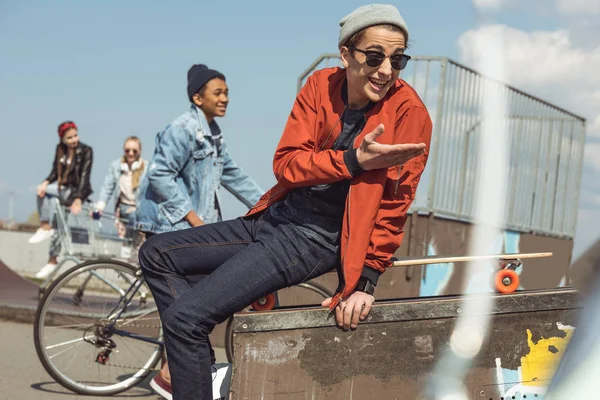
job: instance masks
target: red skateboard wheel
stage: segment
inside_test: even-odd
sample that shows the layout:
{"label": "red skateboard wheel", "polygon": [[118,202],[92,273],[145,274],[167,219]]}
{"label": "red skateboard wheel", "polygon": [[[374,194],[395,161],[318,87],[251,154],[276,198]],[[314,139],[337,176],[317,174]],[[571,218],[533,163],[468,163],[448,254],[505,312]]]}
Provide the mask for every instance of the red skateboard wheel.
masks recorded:
{"label": "red skateboard wheel", "polygon": [[274,307],[276,303],[275,294],[272,293],[267,295],[260,298],[251,304],[251,307],[256,311],[263,311],[272,310]]}
{"label": "red skateboard wheel", "polygon": [[514,270],[504,269],[497,272],[495,278],[495,286],[496,290],[500,293],[513,293],[518,289],[519,285],[519,276]]}

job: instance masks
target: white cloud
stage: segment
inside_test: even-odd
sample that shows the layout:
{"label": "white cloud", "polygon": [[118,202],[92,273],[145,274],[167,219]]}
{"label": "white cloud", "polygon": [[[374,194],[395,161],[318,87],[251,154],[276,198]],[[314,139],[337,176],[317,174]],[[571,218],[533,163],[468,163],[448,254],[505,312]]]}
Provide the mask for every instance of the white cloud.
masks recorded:
{"label": "white cloud", "polygon": [[600,173],[600,143],[590,143],[585,146],[585,154],[584,158],[588,164],[592,166]]}
{"label": "white cloud", "polygon": [[503,7],[506,6],[507,0],[473,0],[473,3],[476,8],[483,9],[498,9]]}
{"label": "white cloud", "polygon": [[600,70],[600,47],[587,52],[574,47],[571,43],[568,30],[526,32],[503,25],[487,25],[476,29],[467,31],[460,37],[458,42],[462,57],[462,61],[470,65],[475,65],[479,57],[477,50],[480,43],[485,43],[494,40],[502,39],[506,70],[511,84],[522,85],[575,84],[581,87],[592,85],[600,85],[600,75],[596,72]]}
{"label": "white cloud", "polygon": [[600,14],[600,0],[556,0],[556,5],[559,12],[563,14],[572,15],[576,14],[585,15],[596,14]]}
{"label": "white cloud", "polygon": [[480,10],[489,10],[491,11],[503,9],[512,9],[529,10],[533,11],[537,14],[543,15],[549,12],[561,15],[574,16],[588,16],[596,14],[600,14],[600,1],[596,0],[556,0],[552,2],[549,0],[473,0],[473,5]]}
{"label": "white cloud", "polygon": [[552,31],[541,31],[527,32],[503,25],[489,25],[470,30],[461,35],[458,41],[462,62],[470,66],[477,65],[479,56],[476,50],[482,43],[500,40],[503,45],[502,53],[504,54],[506,76],[504,80],[513,85],[569,110],[588,119],[587,132],[590,137],[600,137],[600,72],[600,46],[589,49],[579,48],[572,43],[569,30],[563,29]]}

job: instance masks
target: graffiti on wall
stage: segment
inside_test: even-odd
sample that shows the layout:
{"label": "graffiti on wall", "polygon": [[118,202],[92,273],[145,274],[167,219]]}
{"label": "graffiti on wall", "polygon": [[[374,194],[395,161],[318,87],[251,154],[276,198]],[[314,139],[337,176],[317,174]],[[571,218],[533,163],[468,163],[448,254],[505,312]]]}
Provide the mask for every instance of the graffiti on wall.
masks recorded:
{"label": "graffiti on wall", "polygon": [[527,354],[521,358],[520,365],[517,370],[502,368],[502,357],[496,358],[496,379],[499,392],[502,398],[519,400],[535,398],[543,400],[545,394],[562,356],[574,332],[574,327],[557,322],[556,327],[564,334],[534,340],[531,330],[527,330],[527,343],[529,350]]}

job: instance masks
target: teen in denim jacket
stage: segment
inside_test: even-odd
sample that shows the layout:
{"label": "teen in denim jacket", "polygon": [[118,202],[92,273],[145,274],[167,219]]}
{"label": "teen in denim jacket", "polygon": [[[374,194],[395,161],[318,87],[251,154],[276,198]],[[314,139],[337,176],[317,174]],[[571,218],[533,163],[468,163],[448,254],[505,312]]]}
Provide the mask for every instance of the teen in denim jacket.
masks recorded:
{"label": "teen in denim jacket", "polygon": [[[156,135],[155,151],[140,189],[136,219],[136,229],[146,233],[147,237],[158,233],[180,230],[220,221],[222,217],[219,190],[222,185],[248,207],[252,207],[260,198],[264,192],[255,182],[239,168],[229,155],[219,127],[214,118],[225,116],[228,100],[228,90],[224,75],[217,71],[209,69],[204,65],[198,64],[191,67],[188,72],[188,97],[191,103],[190,110],[177,118],[162,132]],[[150,384],[155,391],[167,399],[172,399],[168,364],[164,363],[162,370],[152,380]],[[211,362],[215,362],[213,353]]]}
{"label": "teen in denim jacket", "polygon": [[192,104],[189,110],[175,120],[156,136],[155,151],[139,193],[136,228],[147,233],[158,233],[179,230],[221,220],[221,206],[219,196],[219,189],[221,185],[233,194],[248,207],[253,206],[264,192],[255,182],[239,168],[229,155],[219,127],[214,118],[225,116],[228,100],[228,91],[224,75],[217,71],[208,69],[205,65],[199,64],[191,67],[188,73],[188,96]]}

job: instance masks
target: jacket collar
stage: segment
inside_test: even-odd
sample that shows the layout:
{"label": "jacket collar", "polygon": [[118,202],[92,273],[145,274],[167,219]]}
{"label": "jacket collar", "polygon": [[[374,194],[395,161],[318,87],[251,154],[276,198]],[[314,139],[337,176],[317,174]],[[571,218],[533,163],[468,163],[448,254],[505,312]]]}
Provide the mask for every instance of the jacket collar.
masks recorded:
{"label": "jacket collar", "polygon": [[198,123],[198,127],[196,131],[196,136],[200,141],[202,136],[207,137],[211,137],[219,135],[221,132],[219,125],[213,119],[213,122],[209,124],[203,111],[194,104],[192,104],[190,111],[192,116]]}

